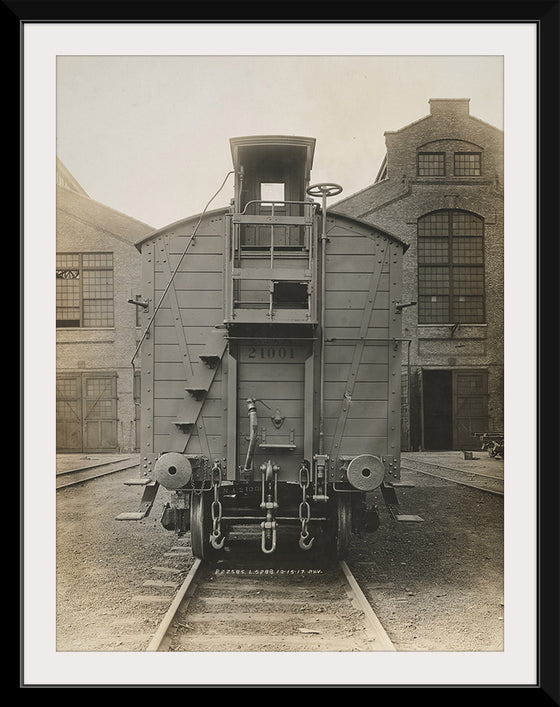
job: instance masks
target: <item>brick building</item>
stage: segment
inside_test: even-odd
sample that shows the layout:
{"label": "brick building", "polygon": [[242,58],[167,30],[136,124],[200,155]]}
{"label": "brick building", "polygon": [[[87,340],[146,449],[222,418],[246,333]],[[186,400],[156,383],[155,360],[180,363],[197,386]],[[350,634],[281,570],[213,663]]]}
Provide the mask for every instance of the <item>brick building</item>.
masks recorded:
{"label": "brick building", "polygon": [[503,288],[504,284],[503,157],[503,132],[469,114],[469,99],[431,99],[429,115],[396,131],[386,132],[386,156],[373,184],[333,205],[331,210],[358,218],[395,234],[410,246],[404,257],[403,304],[402,314],[403,336],[409,340],[409,360],[403,372],[403,448],[412,450],[477,449],[481,447],[473,432],[503,432]]}
{"label": "brick building", "polygon": [[57,159],[56,234],[56,423],[58,452],[128,452],[137,449],[136,426],[139,398],[138,377],[134,375],[131,362],[140,334],[137,306],[129,303],[129,299],[139,299],[140,256],[133,243],[152,231],[151,227],[91,199],[62,163]]}

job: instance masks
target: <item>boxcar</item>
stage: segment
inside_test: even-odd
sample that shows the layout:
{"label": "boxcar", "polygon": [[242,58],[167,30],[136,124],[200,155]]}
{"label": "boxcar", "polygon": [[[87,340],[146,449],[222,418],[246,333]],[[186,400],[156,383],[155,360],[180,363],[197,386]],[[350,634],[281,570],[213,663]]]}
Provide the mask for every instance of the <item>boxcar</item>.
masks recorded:
{"label": "boxcar", "polygon": [[156,231],[137,244],[142,256],[142,300],[143,333],[132,362],[141,368],[141,476],[133,482],[145,486],[138,512],[120,514],[119,519],[142,519],[150,512],[159,486],[168,492],[161,523],[180,535],[190,531],[194,556],[205,558],[222,551],[232,533],[256,533],[262,553],[273,553],[280,543],[294,542],[295,551],[309,551],[317,538],[338,558],[344,557],[353,531],[377,527],[378,515],[372,499],[377,488],[390,500],[400,476],[401,337],[401,284],[404,243],[391,234],[327,209],[327,201],[342,190],[337,184],[310,184],[315,139],[290,136],[252,136],[231,139],[233,195],[228,209],[207,210]]}

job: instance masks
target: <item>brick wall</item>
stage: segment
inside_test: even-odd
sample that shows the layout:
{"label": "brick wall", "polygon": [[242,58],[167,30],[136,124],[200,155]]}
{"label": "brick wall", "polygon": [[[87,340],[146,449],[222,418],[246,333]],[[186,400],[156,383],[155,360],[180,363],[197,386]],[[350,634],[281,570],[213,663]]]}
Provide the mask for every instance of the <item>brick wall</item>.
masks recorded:
{"label": "brick wall", "polygon": [[81,375],[96,372],[117,373],[117,452],[134,451],[136,410],[134,401],[132,360],[139,334],[136,324],[136,307],[128,303],[128,299],[140,293],[140,277],[141,255],[133,244],[152,230],[149,226],[96,202],[83,193],[58,185],[57,190],[57,253],[80,253],[109,252],[113,254],[114,321],[113,327],[70,328],[58,327],[56,334],[56,356],[57,374]]}
{"label": "brick wall", "polygon": [[[418,323],[418,307],[410,307],[402,310],[403,336],[410,337],[410,372],[422,367],[448,369],[461,368],[487,369],[488,373],[488,425],[491,430],[503,431],[503,299],[504,277],[503,162],[503,135],[501,131],[470,115],[468,99],[430,100],[430,114],[399,130],[385,133],[387,152],[387,177],[332,206],[333,210],[364,220],[393,234],[410,245],[403,263],[403,298],[405,302],[418,301],[417,262],[417,221],[422,216],[436,210],[462,210],[472,212],[484,219],[484,257],[486,320],[484,324],[470,325],[424,325]],[[453,172],[453,157],[456,152],[476,152],[481,154],[481,176],[456,176]],[[418,152],[445,153],[445,174],[441,176],[418,176]],[[411,401],[411,409],[417,411],[418,405]],[[419,420],[412,420],[412,426],[419,425]]]}

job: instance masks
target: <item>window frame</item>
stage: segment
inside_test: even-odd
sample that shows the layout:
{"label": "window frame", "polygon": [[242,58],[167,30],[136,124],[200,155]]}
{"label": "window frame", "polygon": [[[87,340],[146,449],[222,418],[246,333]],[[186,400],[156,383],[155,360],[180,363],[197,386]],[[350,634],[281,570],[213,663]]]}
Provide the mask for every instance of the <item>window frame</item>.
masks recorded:
{"label": "window frame", "polygon": [[[418,301],[418,324],[435,326],[454,324],[475,325],[486,324],[485,258],[484,249],[485,223],[482,217],[472,212],[458,209],[446,209],[422,215],[417,222],[417,279]],[[445,215],[447,235],[430,232],[420,235],[421,223],[436,214]],[[480,233],[457,235],[459,228],[453,218],[459,214],[470,215],[480,226]],[[441,321],[433,311],[425,311],[423,300],[427,297],[447,297],[445,320]],[[469,318],[465,312],[461,313],[456,301],[457,297],[463,297],[465,302],[470,298],[481,297],[481,312],[479,316]],[[440,240],[441,244],[446,243],[447,253],[445,260],[445,248],[432,250],[435,254],[430,257],[422,252],[421,244],[424,239]],[[454,248],[454,244],[459,244],[467,238],[472,240],[466,247],[471,248],[471,261],[465,260],[465,249]],[[425,286],[431,269],[433,278],[432,294],[421,291]],[[481,294],[460,294],[460,290],[470,286],[475,288],[480,287]],[[477,278],[468,277],[467,267],[473,272],[478,272]],[[479,247],[473,247],[472,239],[480,239]],[[438,278],[438,269],[443,276]]]}
{"label": "window frame", "polygon": [[[453,154],[453,175],[457,177],[478,177],[482,176],[482,151],[455,151]],[[472,174],[461,173],[457,171],[457,157],[460,156],[478,156],[478,173]]]}
{"label": "window frame", "polygon": [[[114,255],[112,251],[76,252],[62,251],[56,253],[56,279],[67,279],[62,277],[58,278],[58,273],[73,271],[77,271],[77,277],[73,278],[78,284],[78,292],[76,296],[78,303],[72,308],[79,310],[77,318],[58,319],[59,309],[69,307],[59,303],[59,294],[62,298],[65,293],[60,293],[57,286],[56,291],[56,329],[112,329],[115,325],[115,317],[114,298],[115,294]],[[86,273],[95,273],[110,272],[110,282],[108,296],[87,296],[84,275]],[[96,323],[84,324],[88,316],[85,305],[86,301],[94,303],[106,303],[107,309],[98,318],[104,323]],[[73,259],[78,259],[78,264],[67,266],[59,262],[59,258],[69,256]],[[109,262],[87,264],[87,259],[95,256],[101,256]],[[92,289],[95,290],[95,284],[92,284]],[[73,325],[69,322],[78,322]]]}
{"label": "window frame", "polygon": [[[446,162],[446,151],[417,151],[417,177],[445,177],[447,173]],[[443,171],[440,173],[430,173],[432,174],[421,173],[421,169],[420,160],[421,157],[429,157],[427,156],[436,157],[434,156],[443,157],[442,164]]]}

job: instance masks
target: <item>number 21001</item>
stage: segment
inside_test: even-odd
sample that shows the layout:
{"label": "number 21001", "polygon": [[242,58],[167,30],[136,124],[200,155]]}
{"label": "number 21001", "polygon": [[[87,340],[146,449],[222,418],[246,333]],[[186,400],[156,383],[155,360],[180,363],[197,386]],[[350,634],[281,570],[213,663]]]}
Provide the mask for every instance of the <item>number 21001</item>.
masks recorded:
{"label": "number 21001", "polygon": [[258,358],[263,359],[294,359],[294,348],[289,346],[258,346],[256,347],[249,347],[248,352],[248,359],[254,359]]}

